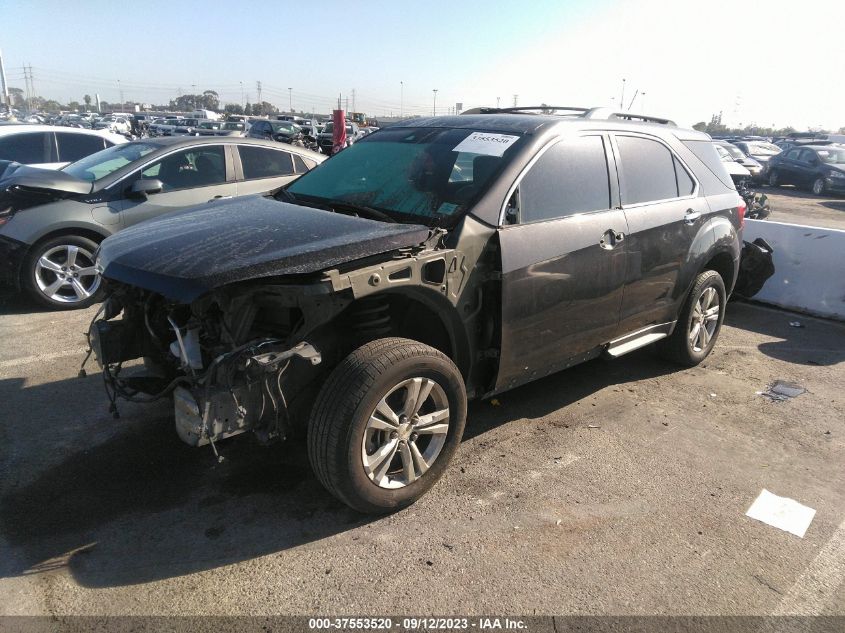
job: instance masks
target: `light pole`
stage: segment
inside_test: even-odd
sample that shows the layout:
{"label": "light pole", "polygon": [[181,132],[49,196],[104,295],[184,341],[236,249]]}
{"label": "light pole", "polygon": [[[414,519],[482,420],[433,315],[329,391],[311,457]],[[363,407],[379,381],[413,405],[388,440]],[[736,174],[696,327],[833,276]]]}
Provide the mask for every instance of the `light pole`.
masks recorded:
{"label": "light pole", "polygon": [[400,118],[404,118],[403,109],[404,111],[404,82],[400,80]]}
{"label": "light pole", "polygon": [[290,87],[288,88],[289,94],[289,105],[291,114],[293,114],[292,99],[292,88]]}
{"label": "light pole", "polygon": [[641,112],[645,112],[644,101],[645,95],[646,97],[646,93],[644,90],[641,94]]}
{"label": "light pole", "polygon": [[500,106],[500,97],[497,96],[496,98],[497,102],[497,110]]}
{"label": "light pole", "polygon": [[245,104],[244,99],[244,95],[243,82],[241,81],[238,83],[240,84],[241,98],[241,106],[243,110],[243,108]]}
{"label": "light pole", "polygon": [[121,105],[121,110],[123,110],[124,102],[124,95],[120,80],[118,79],[117,81],[119,90]]}
{"label": "light pole", "polygon": [[433,116],[436,116],[436,98],[438,90],[439,89],[433,89]]}

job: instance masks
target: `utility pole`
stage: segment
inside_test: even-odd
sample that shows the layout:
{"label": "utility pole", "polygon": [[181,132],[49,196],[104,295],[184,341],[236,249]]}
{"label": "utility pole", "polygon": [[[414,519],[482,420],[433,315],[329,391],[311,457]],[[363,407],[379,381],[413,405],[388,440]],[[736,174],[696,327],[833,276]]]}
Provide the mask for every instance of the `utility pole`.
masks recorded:
{"label": "utility pole", "polygon": [[625,86],[626,80],[624,77],[622,80],[622,88],[620,100],[619,105],[620,103],[620,111],[625,109],[624,108],[624,100]]}
{"label": "utility pole", "polygon": [[517,107],[518,103],[518,94],[514,94],[513,97],[513,107]]}
{"label": "utility pole", "polygon": [[351,91],[352,97],[352,110],[353,112],[357,112],[356,103],[356,91],[354,87]]}
{"label": "utility pole", "polygon": [[496,98],[497,106],[497,110],[500,106],[500,97],[497,96]]}
{"label": "utility pole", "polygon": [[400,118],[404,118],[404,82],[400,80]]}
{"label": "utility pole", "polygon": [[346,113],[348,114],[349,110],[349,98],[348,96],[344,98],[345,106]]}
{"label": "utility pole", "polygon": [[289,105],[291,114],[293,114],[292,97],[292,88],[290,87],[288,87],[289,95]]}
{"label": "utility pole", "polygon": [[433,89],[433,116],[436,116],[436,98],[438,90],[439,89]]}
{"label": "utility pole", "polygon": [[262,88],[262,84],[261,80],[256,82],[257,94],[257,101],[259,105],[259,108],[260,114],[263,114],[262,98],[261,96]]}
{"label": "utility pole", "polygon": [[241,96],[241,108],[243,109],[244,105],[245,107],[244,95],[243,80],[238,83],[240,84]]}
{"label": "utility pole", "polygon": [[0,90],[2,94],[3,102],[5,104],[7,113],[11,113],[11,105],[3,62],[2,51],[0,51]]}
{"label": "utility pole", "polygon": [[120,107],[121,111],[123,110],[124,102],[124,93],[122,88],[120,79],[118,79],[117,82],[119,90],[120,102]]}
{"label": "utility pole", "polygon": [[640,107],[640,111],[642,112],[646,111],[644,109],[644,99],[646,95],[646,93],[644,90],[641,94]]}
{"label": "utility pole", "polygon": [[342,95],[340,92],[338,96],[337,109],[339,110],[343,109],[341,107]]}

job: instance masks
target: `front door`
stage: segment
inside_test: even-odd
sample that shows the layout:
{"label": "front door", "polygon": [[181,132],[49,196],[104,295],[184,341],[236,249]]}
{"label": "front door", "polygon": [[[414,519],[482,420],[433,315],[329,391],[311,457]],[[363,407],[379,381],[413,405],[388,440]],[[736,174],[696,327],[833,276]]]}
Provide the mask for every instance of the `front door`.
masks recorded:
{"label": "front door", "polygon": [[236,195],[236,183],[227,179],[226,154],[224,145],[200,145],[167,155],[121,181],[124,191],[128,191],[137,179],[159,179],[163,186],[160,193],[149,194],[146,199],[126,197],[122,200],[122,222],[124,227],[149,219],[168,212],[204,204],[220,199],[230,198]]}
{"label": "front door", "polygon": [[608,160],[608,139],[600,134],[560,140],[546,147],[521,177],[509,201],[504,225],[499,231],[503,272],[502,285],[502,335],[500,364],[496,390],[507,389],[562,369],[614,337],[618,327],[625,268],[625,240],[628,229],[623,212],[612,207],[617,194],[615,169]]}

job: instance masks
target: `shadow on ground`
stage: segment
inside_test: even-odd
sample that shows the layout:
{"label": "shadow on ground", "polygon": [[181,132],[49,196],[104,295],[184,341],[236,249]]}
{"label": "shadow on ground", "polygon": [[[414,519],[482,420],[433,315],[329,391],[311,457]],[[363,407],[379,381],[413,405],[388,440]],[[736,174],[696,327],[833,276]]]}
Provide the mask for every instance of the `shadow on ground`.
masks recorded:
{"label": "shadow on ground", "polygon": [[762,308],[758,305],[742,301],[732,301],[728,309],[727,323],[740,329],[778,338],[782,340],[762,342],[757,346],[760,352],[771,358],[795,364],[827,366],[835,365],[845,360],[845,325],[832,321],[810,317],[796,313],[773,309]]}
{"label": "shadow on ground", "polygon": [[[378,519],[356,514],[324,491],[311,473],[303,441],[272,447],[260,447],[247,435],[219,444],[225,462],[217,464],[209,447],[197,449],[186,446],[176,436],[168,409],[164,406],[148,410],[154,417],[145,419],[139,408],[131,411],[105,440],[84,449],[86,418],[103,417],[99,401],[85,407],[52,414],[38,440],[11,438],[15,464],[25,463],[36,472],[18,486],[9,477],[0,504],[0,529],[15,553],[0,560],[0,576],[13,576],[68,566],[77,582],[83,586],[104,587],[147,582],[209,569],[305,545]],[[471,404],[466,437],[475,437],[512,420],[544,416],[607,386],[674,372],[675,368],[645,352],[635,353],[622,362],[594,361],[507,393],[507,406],[495,408],[486,403]],[[73,379],[26,388],[20,379],[0,381],[0,393],[19,410],[44,410],[62,394],[79,393]],[[66,457],[39,470],[52,431],[72,442]],[[85,380],[92,398],[96,398],[91,377]]]}

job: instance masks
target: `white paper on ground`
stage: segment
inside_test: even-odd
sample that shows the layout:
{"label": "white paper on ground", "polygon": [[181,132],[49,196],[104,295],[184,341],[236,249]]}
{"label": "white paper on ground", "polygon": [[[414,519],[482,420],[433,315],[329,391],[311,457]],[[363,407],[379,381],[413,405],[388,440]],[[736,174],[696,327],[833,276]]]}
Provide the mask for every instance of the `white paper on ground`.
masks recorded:
{"label": "white paper on ground", "polygon": [[764,489],[745,514],[747,516],[803,538],[814,517],[816,510],[803,505],[792,499],[777,496]]}
{"label": "white paper on ground", "polygon": [[501,157],[511,144],[520,137],[511,135],[477,132],[471,134],[454,147],[452,151],[494,156]]}

